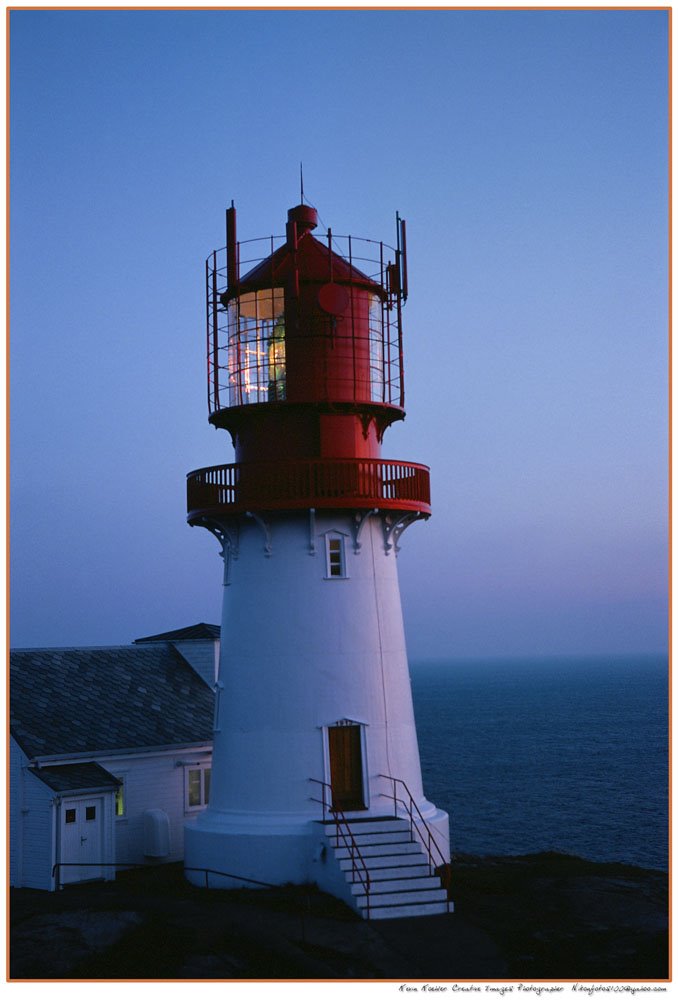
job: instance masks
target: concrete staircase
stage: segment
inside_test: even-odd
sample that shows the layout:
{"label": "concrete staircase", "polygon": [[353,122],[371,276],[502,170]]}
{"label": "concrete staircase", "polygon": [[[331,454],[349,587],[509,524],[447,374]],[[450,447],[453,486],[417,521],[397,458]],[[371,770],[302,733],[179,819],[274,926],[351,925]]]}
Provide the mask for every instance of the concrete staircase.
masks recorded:
{"label": "concrete staircase", "polygon": [[[336,822],[324,823],[328,850],[333,854],[349,885],[353,908],[365,919],[384,919],[434,915],[453,911],[453,906],[439,877],[432,873],[427,854],[418,840],[412,840],[409,822],[403,819],[386,817],[367,820],[351,820],[340,823],[338,831]],[[350,859],[356,852],[347,834],[347,825],[360,856]],[[366,887],[369,878],[369,906]]]}

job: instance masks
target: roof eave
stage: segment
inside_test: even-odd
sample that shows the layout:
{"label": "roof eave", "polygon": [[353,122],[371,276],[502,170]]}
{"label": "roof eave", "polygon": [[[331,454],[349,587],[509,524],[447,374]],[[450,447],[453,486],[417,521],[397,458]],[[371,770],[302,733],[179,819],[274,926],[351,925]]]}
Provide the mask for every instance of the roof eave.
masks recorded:
{"label": "roof eave", "polygon": [[52,763],[64,763],[68,761],[78,761],[137,754],[168,753],[194,748],[195,750],[208,749],[211,753],[212,747],[212,740],[207,739],[199,741],[155,746],[121,748],[107,748],[75,753],[28,755],[31,762],[41,766],[47,766]]}
{"label": "roof eave", "polygon": [[40,769],[32,768],[31,772],[57,796],[60,797],[90,795],[109,793],[111,794],[116,791],[116,786],[110,784],[95,786],[84,786],[76,788],[59,790],[50,785],[46,779],[41,773]]}

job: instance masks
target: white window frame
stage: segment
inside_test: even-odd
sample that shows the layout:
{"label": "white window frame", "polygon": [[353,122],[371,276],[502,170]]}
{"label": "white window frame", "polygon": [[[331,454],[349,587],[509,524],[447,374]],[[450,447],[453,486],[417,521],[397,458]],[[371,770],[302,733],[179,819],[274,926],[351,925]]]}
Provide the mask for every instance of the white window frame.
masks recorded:
{"label": "white window frame", "polygon": [[[335,530],[331,530],[324,533],[326,568],[326,572],[325,579],[334,581],[348,579],[347,562],[346,558],[347,548],[346,541],[349,536],[343,532]],[[339,563],[340,573],[332,573],[331,544],[332,541],[339,541],[340,562]]]}
{"label": "white window frame", "polygon": [[[207,770],[210,774],[210,791],[211,789],[211,778],[212,764],[210,760],[202,762],[188,763],[184,765],[184,802],[185,812],[195,812],[204,809],[208,803],[205,799],[205,773]],[[197,771],[200,773],[200,803],[191,805],[189,800],[190,792],[190,772]]]}

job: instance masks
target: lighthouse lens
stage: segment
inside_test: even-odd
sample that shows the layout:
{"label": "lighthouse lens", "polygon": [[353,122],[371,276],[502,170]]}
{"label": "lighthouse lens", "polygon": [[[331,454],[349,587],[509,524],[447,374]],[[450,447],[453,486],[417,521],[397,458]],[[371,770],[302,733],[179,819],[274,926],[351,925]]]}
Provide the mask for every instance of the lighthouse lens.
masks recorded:
{"label": "lighthouse lens", "polygon": [[286,379],[284,305],[284,291],[278,287],[243,294],[230,302],[228,308],[228,373],[230,405],[235,406],[253,403],[280,401],[286,399]]}

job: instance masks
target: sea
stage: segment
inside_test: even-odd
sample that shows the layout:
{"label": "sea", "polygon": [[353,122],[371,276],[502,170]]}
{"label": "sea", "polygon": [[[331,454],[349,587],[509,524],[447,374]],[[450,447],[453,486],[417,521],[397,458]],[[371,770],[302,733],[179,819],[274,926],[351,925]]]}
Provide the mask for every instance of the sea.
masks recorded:
{"label": "sea", "polygon": [[668,869],[668,662],[665,656],[592,657],[411,663],[411,680],[426,798],[449,813],[452,852],[477,855],[515,855],[557,851],[600,862],[623,862],[658,870]]}

